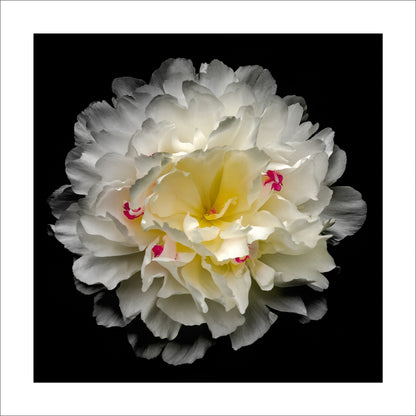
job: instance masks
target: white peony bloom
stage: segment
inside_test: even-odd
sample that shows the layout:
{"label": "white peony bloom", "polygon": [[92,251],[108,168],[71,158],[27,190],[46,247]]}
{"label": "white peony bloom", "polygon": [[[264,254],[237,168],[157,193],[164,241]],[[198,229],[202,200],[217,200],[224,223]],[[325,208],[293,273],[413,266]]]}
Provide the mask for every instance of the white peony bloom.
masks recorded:
{"label": "white peony bloom", "polygon": [[[52,196],[50,203],[57,221],[53,228],[56,238],[78,257],[72,267],[78,289],[87,294],[95,293],[94,315],[99,325],[128,327],[129,339],[137,355],[152,359],[160,354],[170,364],[190,363],[202,357],[214,338],[230,336],[233,349],[249,345],[264,335],[277,318],[276,311],[296,313],[305,321],[322,318],[326,311],[325,301],[306,302],[285,287],[306,286],[316,291],[326,289],[329,283],[323,274],[336,267],[327,250],[327,242],[335,243],[359,230],[365,219],[366,205],[358,191],[346,186],[332,186],[345,170],[346,154],[334,144],[334,132],[328,128],[318,132],[318,125],[307,121],[306,104],[300,96],[276,96],[276,84],[269,71],[257,66],[246,66],[234,71],[218,60],[203,64],[197,74],[190,60],[170,59],[154,72],[149,84],[133,78],[118,78],[113,81],[114,105],[103,102],[93,103],[79,115],[75,128],[76,147],[67,155],[66,171],[71,184],[60,188]],[[195,342],[184,344],[179,340],[182,326],[195,328]],[[155,339],[146,345],[141,342],[140,322],[144,323]]]}

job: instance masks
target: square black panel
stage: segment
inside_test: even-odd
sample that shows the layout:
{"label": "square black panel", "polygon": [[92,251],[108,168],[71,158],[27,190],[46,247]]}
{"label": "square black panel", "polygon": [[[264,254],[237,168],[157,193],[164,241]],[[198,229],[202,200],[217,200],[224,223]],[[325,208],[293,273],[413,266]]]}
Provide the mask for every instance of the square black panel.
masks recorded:
{"label": "square black panel", "polygon": [[[34,36],[35,125],[34,138],[35,241],[34,382],[382,382],[382,35],[317,35],[195,34],[127,35],[39,34]],[[107,329],[96,325],[92,315],[92,299],[75,291],[72,274],[73,255],[48,234],[48,224],[54,222],[46,198],[57,188],[67,182],[64,166],[65,155],[74,147],[73,128],[77,115],[93,101],[111,100],[111,82],[115,77],[130,76],[149,81],[151,74],[166,58],[184,57],[191,59],[197,69],[201,63],[217,58],[235,70],[240,66],[254,64],[268,68],[276,80],[280,97],[291,94],[303,96],[308,104],[309,119],[335,131],[335,143],[346,151],[348,159],[346,172],[336,184],[351,186],[360,191],[368,205],[367,219],[360,232],[329,249],[341,271],[329,273],[330,287],[326,292],[329,310],[322,320],[303,325],[283,314],[264,337],[252,345],[235,352],[225,339],[207,351],[205,358],[192,364],[176,367],[165,364],[160,358],[149,361],[135,357],[122,329]]]}

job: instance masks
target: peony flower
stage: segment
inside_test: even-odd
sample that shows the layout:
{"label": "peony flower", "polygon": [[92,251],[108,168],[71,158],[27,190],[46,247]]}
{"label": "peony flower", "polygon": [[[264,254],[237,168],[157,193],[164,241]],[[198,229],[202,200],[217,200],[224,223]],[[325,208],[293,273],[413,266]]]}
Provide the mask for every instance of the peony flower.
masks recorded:
{"label": "peony flower", "polygon": [[[66,170],[70,183],[56,190],[49,202],[58,221],[52,227],[56,237],[67,249],[79,256],[73,263],[76,287],[85,294],[94,294],[94,315],[99,325],[127,327],[129,341],[139,357],[152,358],[161,355],[164,361],[173,364],[191,363],[202,357],[215,338],[229,336],[234,350],[250,345],[264,335],[276,320],[278,311],[297,314],[302,322],[319,319],[326,313],[324,298],[303,297],[288,287],[306,287],[320,293],[329,286],[324,274],[336,266],[326,247],[355,233],[365,221],[366,205],[358,191],[346,186],[333,186],[346,168],[346,155],[334,142],[334,133],[329,127],[318,132],[318,125],[307,121],[305,99],[295,96],[279,97],[276,93],[276,84],[269,71],[258,66],[246,66],[234,71],[218,60],[203,64],[197,74],[190,60],[170,58],[154,72],[149,84],[133,78],[118,78],[113,81],[114,103],[95,102],[81,113],[75,126],[75,147],[66,158]],[[191,337],[181,337],[184,330],[192,331]],[[153,339],[145,342],[147,332]]]}

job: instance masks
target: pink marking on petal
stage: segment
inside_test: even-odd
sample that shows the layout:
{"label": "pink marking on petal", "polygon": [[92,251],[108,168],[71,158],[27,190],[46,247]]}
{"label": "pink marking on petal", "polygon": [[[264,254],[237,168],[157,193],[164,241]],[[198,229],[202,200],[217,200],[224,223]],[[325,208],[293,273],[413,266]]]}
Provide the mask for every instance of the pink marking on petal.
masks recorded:
{"label": "pink marking on petal", "polygon": [[123,206],[124,210],[123,213],[128,219],[133,220],[139,217],[144,214],[144,212],[140,206],[138,209],[134,209],[130,208],[129,202],[125,202]]}
{"label": "pink marking on petal", "polygon": [[247,255],[243,257],[236,257],[235,260],[237,263],[242,263],[249,259],[250,257],[251,256]]}
{"label": "pink marking on petal", "polygon": [[164,249],[164,246],[162,245],[156,245],[152,247],[152,251],[155,258],[159,257],[162,253]]}
{"label": "pink marking on petal", "polygon": [[264,185],[271,183],[271,189],[276,191],[280,191],[282,187],[283,183],[283,175],[279,174],[277,171],[269,170],[266,173],[267,177],[266,181],[265,179],[263,186]]}

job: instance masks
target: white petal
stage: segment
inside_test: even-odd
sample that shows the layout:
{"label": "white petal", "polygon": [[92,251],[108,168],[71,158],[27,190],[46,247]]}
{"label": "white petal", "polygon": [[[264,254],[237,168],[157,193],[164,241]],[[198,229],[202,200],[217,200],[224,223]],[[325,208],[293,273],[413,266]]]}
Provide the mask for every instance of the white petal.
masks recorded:
{"label": "white petal", "polygon": [[142,289],[143,291],[147,291],[153,282],[156,277],[163,277],[168,274],[167,270],[162,267],[158,262],[153,261],[152,256],[153,258],[152,251],[153,247],[159,242],[159,238],[157,238],[146,248],[141,269],[141,277],[143,286]]}
{"label": "white petal", "polygon": [[268,100],[276,93],[277,86],[275,81],[268,70],[263,68],[259,66],[245,66],[240,68],[236,71],[236,75],[239,80],[246,83],[251,86],[255,95],[256,99],[259,103],[263,103],[268,104]]}
{"label": "white petal", "polygon": [[92,163],[81,158],[82,153],[84,149],[77,147],[68,153],[65,163],[66,167],[66,173],[71,182],[74,192],[81,195],[86,195],[91,187],[92,186],[99,181],[100,177],[95,171],[94,163]]}
{"label": "white petal", "polygon": [[312,139],[315,140],[320,140],[325,146],[325,151],[329,158],[332,154],[334,149],[334,138],[335,132],[330,128],[325,128],[319,132],[314,135]]}
{"label": "white petal", "polygon": [[329,186],[336,182],[340,178],[344,172],[346,167],[347,158],[346,157],[346,153],[335,144],[333,152],[329,159],[329,163],[328,170],[325,180],[325,184]]}
{"label": "white petal", "polygon": [[184,280],[190,292],[194,299],[196,304],[200,306],[200,311],[205,313],[208,309],[205,298],[215,299],[221,297],[221,293],[212,278],[211,274],[201,266],[201,260],[198,255],[192,261],[181,268],[181,272]]}
{"label": "white petal", "polygon": [[180,324],[172,320],[156,306],[157,298],[157,293],[161,286],[160,282],[156,282],[145,292],[142,291],[140,275],[138,274],[128,280],[123,282],[117,290],[117,295],[119,299],[121,311],[125,317],[134,317],[141,312],[141,318],[153,335],[163,339],[174,339],[177,335],[180,328]]}
{"label": "white petal", "polygon": [[174,295],[186,294],[188,293],[188,289],[178,282],[179,281],[172,276],[168,274],[165,274],[163,284],[157,295],[161,298],[167,298]]}
{"label": "white petal", "polygon": [[52,193],[48,199],[48,202],[51,208],[52,213],[55,218],[59,219],[63,212],[67,210],[71,204],[75,202],[78,197],[73,191],[71,185],[63,185]]}
{"label": "white petal", "polygon": [[248,216],[244,218],[244,223],[250,224],[250,229],[247,235],[247,242],[250,244],[255,241],[262,240],[266,240],[274,231],[276,227],[281,227],[282,225],[281,221],[273,214],[266,210],[257,211],[254,215]]}
{"label": "white petal", "polygon": [[303,116],[301,121],[303,121],[307,120],[308,116],[307,111],[306,113],[307,107],[307,105],[305,100],[303,97],[294,95],[290,95],[283,97],[284,102],[289,106],[290,106],[297,103],[301,105],[304,111]]}
{"label": "white petal", "polygon": [[186,80],[194,80],[195,76],[195,70],[193,66],[192,61],[180,58],[178,59],[169,59],[163,62],[159,69],[155,71],[152,75],[150,83],[159,87],[166,93],[176,97],[182,105],[184,102],[184,97],[182,91],[182,83]]}
{"label": "white petal", "polygon": [[142,260],[142,256],[139,254],[133,254],[124,256],[108,257],[95,257],[87,253],[75,261],[73,265],[73,271],[76,278],[82,282],[91,285],[99,283],[103,284],[110,290],[115,288],[120,281],[127,279],[135,273],[140,270]]}
{"label": "white petal", "polygon": [[282,133],[282,140],[285,142],[300,141],[304,141],[314,134],[318,130],[319,126],[318,124],[313,125],[309,122],[302,122],[303,115],[304,113],[304,109],[301,104],[297,103],[288,106],[288,112],[287,123],[283,132]]}
{"label": "white petal", "polygon": [[301,255],[269,254],[262,256],[261,261],[274,268],[276,272],[275,279],[275,284],[279,286],[293,286],[305,284],[313,284],[317,287],[322,288],[326,288],[328,284],[327,279],[320,273],[332,270],[335,266],[333,259],[328,253],[326,247],[326,241],[322,239],[317,243],[316,247]]}
{"label": "white petal", "polygon": [[199,222],[199,221],[187,214],[183,222],[183,229],[185,234],[189,239],[191,241],[196,243],[200,243],[204,241],[209,241],[214,239],[218,236],[220,229],[214,226],[201,228]]}
{"label": "white petal", "polygon": [[112,90],[115,95],[119,98],[126,95],[133,95],[136,89],[143,85],[144,85],[144,81],[135,78],[129,77],[120,77],[114,79],[112,83]]}
{"label": "white petal", "polygon": [[133,318],[139,314],[143,307],[143,302],[141,302],[142,292],[142,286],[140,273],[137,273],[128,279],[123,281],[120,285],[116,292],[119,299],[119,303],[120,309],[122,313],[125,318]]}
{"label": "white petal", "polygon": [[94,304],[93,315],[96,319],[97,324],[102,326],[109,327],[124,327],[128,323],[123,317],[117,304],[113,302],[114,300],[108,291],[104,291],[95,295],[94,300]]}
{"label": "white petal", "polygon": [[157,306],[167,315],[172,319],[185,325],[200,325],[205,322],[203,315],[199,312],[191,296],[189,295],[176,295],[166,299],[159,298],[157,302]]}
{"label": "white petal", "polygon": [[203,337],[199,337],[196,342],[190,345],[181,345],[175,342],[168,343],[163,352],[162,357],[164,361],[170,364],[175,365],[191,364],[196,360],[202,358],[205,354],[208,348],[212,345],[212,341],[209,340]]}
{"label": "white petal", "polygon": [[250,304],[245,313],[244,316],[246,320],[244,324],[238,327],[234,332],[230,334],[233,349],[237,350],[242,347],[250,345],[263,336],[277,319],[277,315],[271,312],[262,302],[252,298],[250,300]]}
{"label": "white petal", "polygon": [[277,310],[283,312],[295,313],[303,316],[307,316],[307,309],[304,302],[300,296],[294,296],[280,293],[279,289],[276,289],[264,295],[265,303],[272,308]]}
{"label": "white petal", "polygon": [[155,186],[153,195],[149,201],[149,206],[152,213],[153,214],[163,218],[169,225],[172,217],[178,214],[182,214],[184,218],[187,213],[195,217],[204,212],[198,190],[195,185],[190,175],[181,171],[174,170],[162,178],[159,183]]}
{"label": "white petal", "polygon": [[249,250],[247,242],[247,238],[245,236],[241,237],[233,238],[228,238],[221,241],[221,245],[217,250],[213,251],[213,253],[218,261],[223,261],[231,259],[235,259],[237,257],[243,257],[249,254]]}
{"label": "white petal", "polygon": [[83,215],[80,217],[80,221],[86,233],[93,235],[101,236],[111,241],[115,242],[126,243],[128,242],[127,229],[121,224],[116,225],[117,220],[109,217],[105,218],[91,215]]}
{"label": "white petal", "polygon": [[74,283],[77,290],[81,293],[85,295],[90,295],[95,294],[102,291],[106,289],[104,285],[100,284],[90,285],[84,283],[80,281],[74,277]]}
{"label": "white petal", "polygon": [[317,200],[319,192],[321,188],[321,184],[326,174],[328,165],[328,156],[324,153],[318,153],[310,158],[304,159],[298,167],[293,169],[282,170],[281,173],[283,176],[283,184],[280,195],[298,205],[302,204],[310,199]]}
{"label": "white petal", "polygon": [[214,339],[223,336],[228,335],[236,330],[236,328],[244,324],[245,320],[244,316],[239,312],[237,308],[233,308],[227,312],[223,305],[213,301],[207,300],[208,308],[208,312],[204,315],[207,324],[211,332]]}
{"label": "white petal", "polygon": [[136,176],[136,170],[134,160],[128,157],[123,156],[116,153],[107,153],[97,161],[96,166],[97,173],[101,175],[101,176],[105,182],[111,182],[117,180],[132,183],[134,183]]}
{"label": "white petal", "polygon": [[82,243],[87,249],[97,257],[120,256],[131,254],[138,252],[139,250],[136,243],[132,242],[127,239],[122,243],[113,241],[99,235],[92,235],[87,233],[81,223],[82,222],[78,222],[77,227],[77,232]]}
{"label": "white petal", "polygon": [[151,118],[149,118],[142,124],[142,128],[133,135],[130,145],[136,149],[137,153],[150,156],[157,152],[161,151],[163,149],[162,144],[170,141],[175,130],[175,125],[173,122],[165,121],[161,121],[157,123]]}
{"label": "white petal", "polygon": [[192,126],[194,131],[197,127],[207,138],[213,130],[218,127],[218,121],[225,115],[225,110],[223,105],[215,96],[206,94],[195,94],[195,97],[190,102],[188,108],[188,123]]}
{"label": "white petal", "polygon": [[220,100],[223,104],[225,108],[225,114],[228,116],[236,116],[239,111],[241,107],[248,107],[254,105],[256,99],[251,87],[246,84],[241,82],[235,82],[230,84],[226,87],[225,92],[220,98]]}
{"label": "white petal", "polygon": [[148,344],[143,344],[138,334],[136,333],[128,333],[128,340],[136,356],[141,358],[150,359],[155,358],[160,355],[166,345],[168,341],[155,340],[155,342]]}
{"label": "white petal", "polygon": [[286,126],[288,115],[288,107],[281,98],[276,96],[273,99],[272,105],[268,106],[263,115],[260,122],[257,138],[257,145],[260,149],[267,148],[274,149],[281,141],[281,136]]}
{"label": "white petal", "polygon": [[[174,129],[171,134],[174,134],[185,141],[188,137],[189,141],[194,135],[197,124],[200,120],[192,120],[190,115],[189,110],[179,104],[176,98],[170,95],[161,95],[156,97],[155,97],[147,107],[145,112],[147,118],[152,118],[156,123],[165,122],[175,123],[173,124]],[[165,140],[157,139],[158,146],[157,151],[164,152],[170,152],[170,147],[169,135],[166,133]]]}
{"label": "white petal", "polygon": [[240,313],[244,314],[246,310],[249,303],[249,295],[251,284],[251,277],[248,268],[244,267],[243,272],[238,275],[233,273],[229,273],[225,276],[226,278],[227,284],[233,293],[233,297]]}
{"label": "white petal", "polygon": [[332,188],[333,194],[330,204],[323,212],[321,216],[325,220],[334,219],[335,223],[326,231],[333,236],[333,240],[337,242],[348,236],[352,235],[359,230],[365,221],[367,210],[367,206],[360,193],[351,187],[345,186],[336,186]]}
{"label": "white petal", "polygon": [[236,79],[233,70],[225,65],[219,60],[214,60],[209,64],[204,67],[205,72],[200,72],[200,78],[199,80],[200,84],[208,88],[219,98],[224,92],[228,84],[233,83]]}
{"label": "white petal", "polygon": [[306,305],[308,318],[312,320],[320,320],[326,313],[328,309],[326,299],[321,297],[312,301],[307,303]]}
{"label": "white petal", "polygon": [[213,96],[212,91],[194,81],[184,81],[182,85],[183,94],[184,94],[188,107],[192,100],[197,99],[202,95],[208,95]]}
{"label": "white petal", "polygon": [[241,118],[229,117],[221,121],[218,127],[209,135],[208,148],[212,148],[218,146],[223,146],[227,145],[232,147],[233,149],[244,150],[252,148],[255,144],[258,128],[258,121],[251,115],[249,110],[245,109]]}
{"label": "white petal", "polygon": [[326,186],[322,186],[317,196],[317,200],[310,200],[297,207],[302,213],[309,215],[312,220],[319,216],[322,212],[329,204],[331,200],[333,193],[331,189]]}
{"label": "white petal", "polygon": [[166,156],[159,154],[155,156],[155,166],[150,169],[144,177],[138,179],[130,189],[130,199],[131,203],[130,208],[136,209],[144,204],[144,199],[151,193],[153,184],[156,179],[161,173],[164,166],[170,162],[171,158]]}
{"label": "white petal", "polygon": [[263,290],[268,291],[272,289],[274,285],[275,270],[271,267],[260,261],[256,259],[250,259],[248,263],[249,265],[252,277],[255,279],[259,286]]}
{"label": "white petal", "polygon": [[77,203],[74,203],[65,211],[62,214],[56,223],[56,224],[51,226],[55,236],[67,249],[74,253],[79,254],[84,254],[89,253],[87,249],[80,240],[77,230],[77,226],[79,221],[79,208]]}
{"label": "white petal", "polygon": [[110,152],[111,152],[123,155],[127,152],[129,144],[131,137],[131,132],[109,131],[103,130],[96,132],[90,132],[96,143],[94,152],[98,155],[98,157]]}

